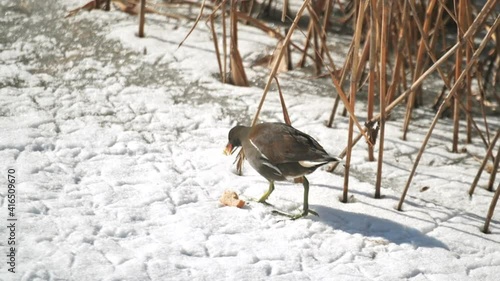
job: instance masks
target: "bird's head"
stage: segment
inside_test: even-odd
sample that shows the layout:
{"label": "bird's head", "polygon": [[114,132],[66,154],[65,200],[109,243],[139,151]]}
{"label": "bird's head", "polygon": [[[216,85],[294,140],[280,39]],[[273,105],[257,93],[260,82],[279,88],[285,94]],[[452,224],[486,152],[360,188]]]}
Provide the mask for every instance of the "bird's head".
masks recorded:
{"label": "bird's head", "polygon": [[241,146],[241,142],[242,134],[247,130],[244,130],[248,127],[240,126],[235,126],[229,131],[228,138],[228,142],[225,148],[224,153],[225,155],[229,155],[233,154],[236,149]]}

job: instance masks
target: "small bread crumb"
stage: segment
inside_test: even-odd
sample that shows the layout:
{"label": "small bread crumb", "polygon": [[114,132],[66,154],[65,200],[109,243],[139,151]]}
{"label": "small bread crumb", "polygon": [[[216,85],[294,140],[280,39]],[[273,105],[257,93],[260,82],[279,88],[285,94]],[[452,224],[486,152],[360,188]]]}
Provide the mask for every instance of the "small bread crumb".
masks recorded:
{"label": "small bread crumb", "polygon": [[245,205],[245,201],[240,199],[239,198],[235,191],[229,190],[225,190],[223,194],[220,198],[219,200],[223,205],[227,206],[231,206],[241,208]]}

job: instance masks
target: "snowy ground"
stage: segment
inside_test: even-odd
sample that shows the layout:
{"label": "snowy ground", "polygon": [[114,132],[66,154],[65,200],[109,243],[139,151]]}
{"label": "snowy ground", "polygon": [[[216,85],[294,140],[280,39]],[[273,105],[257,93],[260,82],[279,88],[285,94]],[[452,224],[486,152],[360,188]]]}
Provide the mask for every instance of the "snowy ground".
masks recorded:
{"label": "snowy ground", "polygon": [[[250,123],[262,93],[261,84],[268,71],[260,66],[246,72],[255,87],[241,88],[222,84],[216,79],[217,65],[209,35],[203,22],[180,50],[176,48],[192,24],[148,16],[145,40],[135,37],[137,19],[119,12],[84,12],[70,19],[63,19],[65,12],[87,1],[18,1],[0,0],[0,180],[0,220],[7,226],[7,169],[16,169],[16,273],[8,272],[9,229],[0,227],[1,264],[0,280],[500,280],[500,225],[497,212],[489,236],[480,231],[492,194],[483,189],[489,175],[484,175],[471,200],[466,193],[480,163],[472,156],[482,157],[484,153],[477,137],[471,145],[462,144],[467,153],[451,154],[450,121],[442,118],[422,160],[402,212],[394,210],[432,115],[428,109],[418,109],[408,141],[401,141],[401,111],[395,111],[387,129],[382,201],[373,199],[376,163],[366,161],[366,144],[359,144],[354,151],[350,187],[354,203],[344,204],[338,200],[343,182],[341,169],[332,174],[320,169],[309,177],[311,184],[310,205],[320,216],[291,221],[272,215],[271,208],[251,202],[242,209],[220,206],[218,199],[225,189],[234,189],[245,199],[259,197],[267,188],[267,182],[246,164],[243,177],[234,173],[233,157],[222,156],[228,131],[236,122]],[[293,72],[279,75],[293,125],[312,135],[334,156],[346,146],[347,118],[338,117],[333,130],[324,127],[334,96],[328,82],[309,79],[302,73]],[[240,37],[242,55],[246,63],[271,52],[276,42],[256,29],[244,27]],[[302,206],[301,184],[279,183],[269,201],[279,209],[296,213]],[[271,91],[261,116],[264,121],[281,121],[282,115],[276,91]],[[349,40],[340,36],[335,44],[343,45]],[[496,129],[500,125],[498,118],[489,118]],[[344,54],[338,52],[339,63]]]}

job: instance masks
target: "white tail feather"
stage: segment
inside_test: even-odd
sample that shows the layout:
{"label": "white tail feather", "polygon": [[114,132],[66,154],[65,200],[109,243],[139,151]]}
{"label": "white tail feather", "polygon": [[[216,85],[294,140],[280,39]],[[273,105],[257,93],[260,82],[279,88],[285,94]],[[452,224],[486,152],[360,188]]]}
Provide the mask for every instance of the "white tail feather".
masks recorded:
{"label": "white tail feather", "polygon": [[299,161],[298,163],[302,166],[306,168],[309,168],[318,166],[323,165],[329,162],[330,161]]}

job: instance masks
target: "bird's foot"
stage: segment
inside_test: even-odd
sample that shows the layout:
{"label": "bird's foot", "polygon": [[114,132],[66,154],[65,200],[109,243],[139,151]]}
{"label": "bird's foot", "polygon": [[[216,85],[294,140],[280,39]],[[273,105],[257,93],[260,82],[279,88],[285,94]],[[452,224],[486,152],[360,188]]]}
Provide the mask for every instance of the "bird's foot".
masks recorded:
{"label": "bird's foot", "polygon": [[259,200],[256,202],[260,203],[264,204],[264,205],[273,207],[273,205],[264,200]]}
{"label": "bird's foot", "polygon": [[319,214],[316,212],[312,210],[308,210],[308,212],[318,217],[319,217]]}
{"label": "bird's foot", "polygon": [[287,217],[291,219],[291,220],[295,220],[301,218],[306,217],[309,213],[319,217],[318,213],[312,210],[305,210],[300,214],[295,215],[286,213],[281,211],[275,210],[273,210],[272,213],[276,215],[279,215]]}
{"label": "bird's foot", "polygon": [[249,198],[249,201],[251,201],[263,204],[267,206],[269,206],[273,207],[275,205],[271,205],[273,204],[267,202],[267,201],[260,199],[253,198]]}

